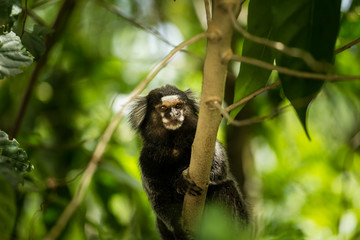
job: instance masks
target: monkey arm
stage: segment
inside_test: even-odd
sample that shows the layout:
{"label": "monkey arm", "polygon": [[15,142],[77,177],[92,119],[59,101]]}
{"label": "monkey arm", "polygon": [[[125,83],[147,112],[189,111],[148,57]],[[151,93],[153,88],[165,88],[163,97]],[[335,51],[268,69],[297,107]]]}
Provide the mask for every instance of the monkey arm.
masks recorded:
{"label": "monkey arm", "polygon": [[190,177],[189,172],[189,168],[186,168],[180,175],[176,183],[177,191],[178,193],[183,195],[188,192],[190,194],[194,196],[197,196],[201,194],[203,190],[202,188],[197,185],[196,184]]}
{"label": "monkey arm", "polygon": [[[215,185],[220,184],[227,180],[228,176],[227,156],[224,148],[218,140],[216,143],[214,155],[213,162],[210,173],[209,185]],[[203,189],[197,185],[191,178],[189,174],[189,170],[187,167],[180,175],[176,183],[177,187],[177,192],[181,194],[189,193],[194,196],[198,196],[202,193]]]}

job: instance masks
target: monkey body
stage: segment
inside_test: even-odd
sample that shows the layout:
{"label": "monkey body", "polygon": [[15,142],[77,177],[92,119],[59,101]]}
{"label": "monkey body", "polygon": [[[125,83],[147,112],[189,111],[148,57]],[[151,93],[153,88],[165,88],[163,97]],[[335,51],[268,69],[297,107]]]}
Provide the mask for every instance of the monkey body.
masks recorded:
{"label": "monkey body", "polygon": [[[168,85],[153,90],[145,97],[139,97],[133,105],[130,115],[130,122],[134,128],[140,132],[143,140],[143,145],[139,161],[143,185],[157,218],[157,225],[162,239],[188,239],[187,235],[182,229],[180,223],[184,194],[188,192],[193,195],[198,195],[204,190],[197,186],[190,178],[187,173],[191,155],[191,149],[195,135],[197,120],[198,105],[191,91],[181,91],[175,87]],[[235,182],[228,172],[226,152],[221,143],[217,141],[211,170],[207,195],[207,201],[215,201],[220,203],[230,210],[235,218],[243,222],[248,222],[248,211]]]}

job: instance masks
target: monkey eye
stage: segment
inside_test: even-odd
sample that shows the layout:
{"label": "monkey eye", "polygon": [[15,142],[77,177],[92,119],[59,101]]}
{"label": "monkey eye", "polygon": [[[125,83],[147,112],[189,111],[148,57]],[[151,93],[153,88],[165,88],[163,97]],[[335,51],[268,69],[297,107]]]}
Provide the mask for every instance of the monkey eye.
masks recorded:
{"label": "monkey eye", "polygon": [[183,103],[177,103],[175,106],[175,108],[180,109],[183,107]]}
{"label": "monkey eye", "polygon": [[162,105],[160,108],[160,111],[165,112],[168,108],[166,106]]}

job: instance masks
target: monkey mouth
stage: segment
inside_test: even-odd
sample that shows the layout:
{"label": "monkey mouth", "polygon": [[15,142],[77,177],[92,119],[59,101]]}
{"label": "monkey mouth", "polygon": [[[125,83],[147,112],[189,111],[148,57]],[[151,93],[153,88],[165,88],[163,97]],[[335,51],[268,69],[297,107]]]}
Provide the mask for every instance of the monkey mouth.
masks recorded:
{"label": "monkey mouth", "polygon": [[184,121],[175,120],[177,119],[172,120],[166,119],[164,117],[163,122],[163,124],[166,129],[171,130],[176,130],[180,128],[182,126],[183,122]]}

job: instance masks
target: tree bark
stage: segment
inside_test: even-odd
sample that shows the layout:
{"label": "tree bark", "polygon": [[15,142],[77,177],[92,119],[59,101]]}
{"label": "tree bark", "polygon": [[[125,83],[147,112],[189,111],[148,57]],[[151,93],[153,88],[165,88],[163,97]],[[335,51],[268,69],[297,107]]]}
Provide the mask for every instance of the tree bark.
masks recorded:
{"label": "tree bark", "polygon": [[195,224],[201,217],[205,202],[214,152],[217,133],[221,118],[219,110],[213,107],[212,103],[217,102],[221,103],[224,97],[224,93],[227,70],[227,54],[231,53],[231,41],[233,32],[233,28],[231,20],[227,10],[229,8],[235,11],[236,17],[239,12],[241,1],[237,0],[230,1],[228,0],[214,0],[212,8],[212,17],[208,27],[208,33],[207,50],[204,64],[203,75],[203,81],[198,124],[192,150],[189,172],[190,178],[205,191],[200,196],[195,197],[188,194],[185,195],[182,216],[182,224],[185,231],[193,233]]}

